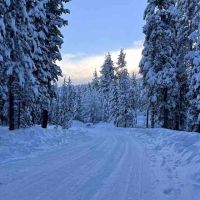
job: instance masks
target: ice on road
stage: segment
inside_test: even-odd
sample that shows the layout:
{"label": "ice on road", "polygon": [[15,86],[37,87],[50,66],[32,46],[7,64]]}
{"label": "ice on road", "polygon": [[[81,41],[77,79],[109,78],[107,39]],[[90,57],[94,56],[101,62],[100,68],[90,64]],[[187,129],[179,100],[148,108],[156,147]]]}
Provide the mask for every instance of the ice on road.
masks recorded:
{"label": "ice on road", "polygon": [[[35,157],[12,161],[0,164],[0,200],[156,200],[181,199],[180,191],[173,192],[177,182],[170,183],[170,187],[163,188],[158,185],[162,184],[156,175],[156,173],[162,174],[159,176],[163,178],[162,170],[158,171],[152,166],[153,152],[149,150],[142,137],[138,137],[142,130],[138,129],[118,129],[110,127],[87,128],[83,137],[78,136],[71,142],[56,150],[39,154]],[[198,200],[198,196],[189,196],[188,199]],[[186,192],[185,200],[190,192]],[[163,183],[164,187],[168,183]]]}

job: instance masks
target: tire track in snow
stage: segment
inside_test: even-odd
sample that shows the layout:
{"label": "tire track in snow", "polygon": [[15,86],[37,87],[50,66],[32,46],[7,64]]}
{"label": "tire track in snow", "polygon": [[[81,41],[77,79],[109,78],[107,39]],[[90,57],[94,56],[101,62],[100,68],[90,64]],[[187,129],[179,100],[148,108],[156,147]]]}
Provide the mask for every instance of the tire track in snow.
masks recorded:
{"label": "tire track in snow", "polygon": [[[39,199],[43,199],[41,194],[44,194],[44,196],[51,192],[51,189],[48,193],[44,192],[52,188],[53,189],[57,188],[61,183],[67,179],[71,180],[72,182],[78,180],[73,180],[73,176],[76,179],[75,173],[81,180],[81,174],[83,174],[82,181],[86,178],[84,173],[82,172],[84,168],[85,174],[86,172],[84,166],[89,164],[94,165],[94,161],[91,160],[91,156],[88,157],[92,152],[93,158],[96,154],[96,152],[109,146],[110,142],[107,137],[101,137],[101,139],[98,139],[90,145],[84,149],[77,149],[76,153],[71,155],[71,157],[66,158],[59,154],[55,157],[53,156],[55,160],[53,160],[53,164],[49,166],[45,165],[29,175],[29,174],[22,179],[24,180],[18,180],[13,184],[16,188],[17,194],[19,195],[21,194],[20,200],[28,198],[24,197],[24,191],[31,191],[38,186],[38,182],[43,183],[36,192],[40,194]],[[7,194],[9,198],[12,194],[8,192],[5,192],[5,200]],[[21,184],[25,184],[23,188],[20,187]],[[100,162],[99,158],[96,158],[96,161]],[[13,192],[13,197],[17,195]],[[59,153],[63,153],[60,150]],[[49,161],[49,156],[47,161]],[[51,154],[50,158],[52,158]],[[68,184],[69,186],[72,184]],[[4,190],[4,186],[2,190]],[[21,188],[21,193],[20,191]]]}
{"label": "tire track in snow", "polygon": [[[90,129],[86,134],[88,141],[77,140],[78,144],[73,143],[65,146],[63,148],[56,151],[45,153],[38,157],[30,158],[26,160],[0,166],[0,169],[10,168],[10,170],[16,168],[23,172],[6,185],[0,186],[0,193],[4,198],[3,200],[60,200],[147,200],[143,199],[145,183],[147,179],[145,171],[148,173],[149,168],[144,159],[143,150],[134,137],[127,134],[123,129],[109,128],[97,129]],[[151,199],[151,195],[147,197]],[[25,177],[19,177],[23,175]]]}

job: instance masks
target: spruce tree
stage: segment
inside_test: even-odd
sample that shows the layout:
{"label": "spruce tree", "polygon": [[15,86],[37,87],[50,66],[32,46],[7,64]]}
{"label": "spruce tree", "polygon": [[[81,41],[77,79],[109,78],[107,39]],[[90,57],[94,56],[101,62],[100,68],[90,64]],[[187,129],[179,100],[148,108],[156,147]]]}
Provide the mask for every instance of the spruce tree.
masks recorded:
{"label": "spruce tree", "polygon": [[61,76],[61,71],[60,67],[56,63],[56,61],[61,59],[60,49],[63,42],[63,37],[60,31],[60,27],[67,25],[67,21],[62,18],[62,14],[69,13],[68,9],[64,8],[64,3],[69,1],[67,0],[54,0],[56,1],[51,0],[47,1],[43,0],[35,1],[35,4],[33,8],[30,12],[31,18],[33,19],[33,23],[35,27],[35,35],[34,33],[35,38],[34,47],[36,47],[34,54],[34,61],[36,64],[37,68],[34,73],[39,85],[39,94],[38,98],[41,105],[43,122],[41,127],[46,128],[47,126],[48,111],[50,103],[49,100],[55,96],[55,93],[53,85],[58,79],[59,76]]}
{"label": "spruce tree", "polygon": [[190,39],[189,38],[190,35],[193,31],[194,27],[192,25],[191,27],[193,17],[195,12],[194,11],[196,5],[198,1],[196,0],[191,1],[185,0],[177,0],[176,11],[177,12],[176,19],[176,28],[177,32],[176,39],[177,47],[176,45],[177,59],[177,77],[179,88],[179,92],[177,97],[176,116],[176,129],[183,129],[181,130],[186,129],[188,104],[187,93],[189,89],[187,80],[188,76],[188,70],[191,66],[192,65],[192,61],[187,56],[192,47],[192,43]]}
{"label": "spruce tree", "polygon": [[133,127],[134,125],[134,120],[132,104],[130,102],[130,79],[128,71],[127,71],[125,58],[126,54],[125,54],[122,49],[118,58],[117,67],[117,73],[116,73],[118,88],[118,106],[117,113],[115,116],[114,124],[118,127]]}
{"label": "spruce tree", "polygon": [[43,127],[47,127],[48,109],[51,100],[55,95],[53,84],[56,82],[61,74],[60,68],[56,65],[56,61],[61,59],[60,52],[60,48],[63,41],[63,36],[61,35],[60,28],[68,23],[63,18],[62,14],[69,13],[69,10],[64,7],[64,3],[68,2],[68,0],[59,0],[53,1],[39,0],[35,1],[29,0],[23,0],[19,1],[15,0],[7,1],[4,0],[0,2],[0,53],[0,80],[2,84],[0,86],[0,114],[1,122],[4,117],[5,108],[8,108],[8,113],[9,129],[12,130],[18,127],[24,127],[32,125],[34,120],[42,115],[37,113],[37,117],[35,112],[39,109],[43,109]]}
{"label": "spruce tree", "polygon": [[65,78],[62,87],[60,97],[60,103],[59,107],[60,113],[59,111],[60,117],[60,125],[61,125],[63,129],[67,129],[71,127],[72,123],[73,118],[74,120],[75,110],[75,93],[74,88],[71,81],[70,76],[67,82]]}
{"label": "spruce tree", "polygon": [[109,107],[110,109],[109,102],[109,94],[111,89],[111,85],[114,79],[114,66],[113,62],[111,58],[111,56],[108,52],[108,56],[107,54],[106,57],[104,64],[101,68],[100,74],[101,72],[100,81],[100,87],[102,98],[102,119],[104,122],[108,122],[110,117],[110,112]]}
{"label": "spruce tree", "polygon": [[139,96],[138,92],[139,93],[137,84],[136,75],[133,73],[130,80],[130,84],[129,99],[129,103],[130,111],[129,111],[132,116],[133,122],[134,127],[137,123],[137,110],[139,107]]}
{"label": "spruce tree", "polygon": [[4,64],[6,51],[5,53],[5,40],[6,32],[4,20],[4,16],[8,5],[7,6],[6,1],[2,1],[1,3],[0,1],[0,14],[1,12],[0,19],[0,84],[1,82],[0,87],[0,124],[3,124],[5,120],[5,114],[4,110],[7,97],[7,85],[5,84],[6,82],[5,66]]}
{"label": "spruce tree", "polygon": [[174,1],[172,0],[163,1],[153,0],[149,0],[147,7],[145,11],[144,19],[146,20],[146,24],[144,28],[144,33],[146,36],[144,45],[143,56],[142,60],[140,64],[140,72],[143,76],[144,85],[148,93],[149,105],[153,111],[155,108],[159,122],[163,128],[174,128],[174,109],[176,106],[176,102],[178,83],[177,84],[176,57],[176,43],[175,38],[176,34],[176,30],[174,26]]}
{"label": "spruce tree", "polygon": [[109,104],[110,108],[109,106],[110,114],[109,112],[110,120],[108,121],[112,121],[116,119],[117,119],[118,115],[119,98],[118,89],[118,84],[117,80],[113,80],[115,81],[112,81],[111,87],[109,95]]}
{"label": "spruce tree", "polygon": [[99,89],[99,79],[96,69],[95,70],[93,75],[93,79],[91,85],[92,83],[93,90],[94,88],[97,92]]}
{"label": "spruce tree", "polygon": [[92,88],[93,87],[89,84],[84,92],[82,93],[81,104],[82,110],[81,108],[82,114],[82,120],[87,123],[96,123],[100,121],[101,119],[101,104],[99,92]]}
{"label": "spruce tree", "polygon": [[82,100],[82,88],[81,86],[77,86],[76,88],[75,86],[75,115],[74,119],[77,120],[81,121],[82,119],[82,108],[81,104]]}
{"label": "spruce tree", "polygon": [[7,83],[8,87],[9,115],[9,129],[11,130],[15,129],[16,113],[15,108],[17,104],[19,99],[18,95],[17,90],[25,91],[25,87],[29,87],[29,94],[33,93],[36,85],[36,80],[33,75],[33,71],[35,70],[35,66],[31,56],[33,52],[32,53],[32,48],[30,44],[32,39],[29,34],[32,30],[29,25],[30,22],[27,10],[27,3],[25,0],[19,1],[14,0],[10,1],[7,1],[7,9],[4,15],[5,31],[6,31],[5,40],[5,48],[6,50],[4,63],[5,69],[4,73],[8,76]]}
{"label": "spruce tree", "polygon": [[200,35],[200,3],[196,1],[194,12],[194,16],[192,20],[192,29],[194,30],[190,35],[190,39],[192,44],[192,48],[188,55],[192,63],[191,67],[189,69],[189,79],[188,77],[189,89],[188,95],[189,101],[189,109],[188,122],[188,126],[191,131],[195,131],[200,132],[200,39],[199,41]]}
{"label": "spruce tree", "polygon": [[123,49],[122,48],[118,57],[117,66],[115,68],[115,76],[116,80],[119,80],[121,77],[123,71],[126,67],[127,63],[125,59],[126,55],[127,54],[125,54]]}

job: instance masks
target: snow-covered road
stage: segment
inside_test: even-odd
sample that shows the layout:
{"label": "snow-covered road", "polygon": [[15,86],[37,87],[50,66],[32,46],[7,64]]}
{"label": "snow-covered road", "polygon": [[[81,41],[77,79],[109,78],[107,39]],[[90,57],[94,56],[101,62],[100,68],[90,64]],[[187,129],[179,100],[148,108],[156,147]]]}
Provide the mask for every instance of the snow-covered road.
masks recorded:
{"label": "snow-covered road", "polygon": [[[169,190],[158,191],[160,187],[158,187],[159,181],[156,176],[157,171],[152,166],[153,151],[149,150],[143,140],[138,137],[141,133],[134,133],[133,131],[137,132],[137,129],[124,131],[126,129],[118,129],[110,127],[103,127],[99,128],[86,128],[84,136],[76,136],[73,141],[59,149],[39,154],[34,157],[21,160],[7,162],[0,165],[0,200],[164,200],[172,199],[176,196],[176,200],[180,196]],[[199,199],[195,195],[192,200]]]}

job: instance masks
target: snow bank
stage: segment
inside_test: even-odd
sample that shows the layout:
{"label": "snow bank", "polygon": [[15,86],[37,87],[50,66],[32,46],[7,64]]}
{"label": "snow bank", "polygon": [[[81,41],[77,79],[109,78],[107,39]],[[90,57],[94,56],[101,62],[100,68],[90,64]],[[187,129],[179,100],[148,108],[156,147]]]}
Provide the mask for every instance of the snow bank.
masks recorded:
{"label": "snow bank", "polygon": [[23,158],[27,156],[33,156],[33,153],[36,153],[41,151],[45,151],[56,148],[68,143],[72,136],[72,135],[76,134],[80,134],[81,131],[78,131],[78,127],[74,132],[73,128],[69,130],[63,130],[60,128],[57,129],[52,126],[51,126],[47,129],[43,129],[38,126],[36,126],[31,128],[25,129],[16,130],[12,132],[8,131],[6,127],[0,127],[0,163],[15,159]]}
{"label": "snow bank", "polygon": [[[196,133],[182,132],[168,130],[162,129],[142,129],[140,135],[138,132],[138,137],[143,140],[147,148],[151,155],[152,167],[156,173],[154,175],[157,181],[156,183],[159,188],[158,192],[161,193],[160,196],[165,195],[171,195],[175,196],[182,195],[182,199],[196,199],[191,196],[191,194],[196,195],[200,195],[200,134]],[[187,192],[192,190],[192,193]]]}
{"label": "snow bank", "polygon": [[181,166],[184,166],[190,164],[200,164],[200,134],[196,133],[182,132],[168,130],[160,129],[156,129],[155,133],[152,129],[151,134],[151,138],[150,142],[154,145],[154,150],[159,151],[165,151],[165,155],[168,151],[168,153],[173,153],[173,156]]}

